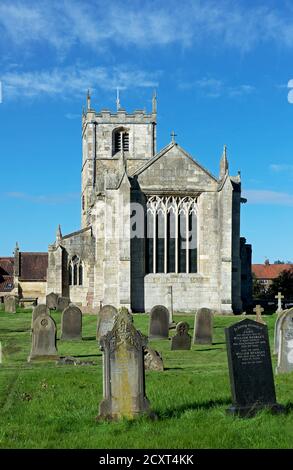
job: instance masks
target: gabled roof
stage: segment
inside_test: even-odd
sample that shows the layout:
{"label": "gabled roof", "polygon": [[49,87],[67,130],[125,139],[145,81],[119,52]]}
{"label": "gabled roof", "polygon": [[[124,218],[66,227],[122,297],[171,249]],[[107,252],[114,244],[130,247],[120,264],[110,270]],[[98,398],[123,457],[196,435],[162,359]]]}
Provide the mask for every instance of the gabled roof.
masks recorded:
{"label": "gabled roof", "polygon": [[144,164],[139,168],[135,170],[132,174],[128,175],[132,177],[136,175],[140,175],[142,173],[146,170],[162,157],[168,153],[173,147],[177,147],[180,152],[186,157],[196,166],[205,173],[216,182],[218,182],[218,179],[214,176],[204,167],[195,160],[194,160],[192,156],[182,148],[179,144],[175,142],[171,142]]}
{"label": "gabled roof", "polygon": [[255,275],[257,279],[272,279],[270,280],[277,278],[284,270],[293,269],[293,264],[252,264],[252,271]]}
{"label": "gabled roof", "polygon": [[14,280],[13,276],[14,270],[14,258],[12,257],[3,257],[1,258],[0,259],[0,292],[10,292],[13,288],[13,284]]}

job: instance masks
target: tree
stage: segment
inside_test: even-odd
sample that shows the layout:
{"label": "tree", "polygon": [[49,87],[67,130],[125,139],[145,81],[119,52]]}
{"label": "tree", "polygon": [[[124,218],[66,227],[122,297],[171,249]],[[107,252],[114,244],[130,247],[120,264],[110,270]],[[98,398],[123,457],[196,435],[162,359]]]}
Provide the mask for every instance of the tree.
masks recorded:
{"label": "tree", "polygon": [[286,300],[290,300],[293,299],[293,266],[288,269],[281,272],[278,277],[274,279],[271,286],[270,287],[270,292],[271,296],[272,296],[276,295],[279,291],[283,294]]}

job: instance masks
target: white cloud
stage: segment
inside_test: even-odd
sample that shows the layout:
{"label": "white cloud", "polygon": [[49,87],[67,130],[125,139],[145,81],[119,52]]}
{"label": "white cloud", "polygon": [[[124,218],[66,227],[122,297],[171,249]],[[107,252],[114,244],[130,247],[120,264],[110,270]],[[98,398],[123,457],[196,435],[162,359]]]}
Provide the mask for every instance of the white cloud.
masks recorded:
{"label": "white cloud", "polygon": [[231,85],[227,84],[221,80],[214,78],[209,78],[205,77],[200,79],[186,82],[181,80],[178,85],[179,88],[184,90],[189,89],[196,89],[206,96],[212,98],[216,98],[222,96],[234,97],[238,96],[247,95],[253,93],[256,89],[253,85],[243,84]]}
{"label": "white cloud", "polygon": [[291,164],[270,164],[270,170],[274,172],[275,173],[281,173],[285,172],[290,174],[292,173],[293,175],[293,165]]}
{"label": "white cloud", "polygon": [[293,194],[268,190],[247,190],[243,192],[243,196],[247,199],[249,204],[261,204],[278,205],[293,206]]}
{"label": "white cloud", "polygon": [[164,46],[178,43],[185,47],[208,41],[215,47],[224,45],[246,51],[258,44],[269,42],[281,43],[291,49],[293,45],[293,27],[292,12],[289,5],[283,5],[283,9],[272,8],[264,2],[261,6],[247,6],[231,0],[218,1],[214,0],[187,0],[180,2],[174,0],[141,2],[137,0],[117,0],[113,2],[70,0],[49,0],[51,2],[27,0],[13,2],[2,0],[0,7],[0,27],[3,36],[15,45],[44,42],[63,53],[79,44],[94,49],[107,49],[110,43],[126,48],[130,46],[146,48],[157,45]]}
{"label": "white cloud", "polygon": [[112,90],[116,88],[125,89],[129,87],[137,88],[144,87],[158,87],[158,81],[159,71],[150,73],[140,70],[127,69],[125,66],[111,68],[101,67],[84,68],[78,67],[55,68],[50,71],[26,72],[8,72],[3,74],[1,78],[4,98],[6,96],[15,98],[28,97],[32,98],[40,95],[61,96],[65,98],[74,94],[76,96],[83,96],[87,89],[94,90],[98,88],[106,90]]}

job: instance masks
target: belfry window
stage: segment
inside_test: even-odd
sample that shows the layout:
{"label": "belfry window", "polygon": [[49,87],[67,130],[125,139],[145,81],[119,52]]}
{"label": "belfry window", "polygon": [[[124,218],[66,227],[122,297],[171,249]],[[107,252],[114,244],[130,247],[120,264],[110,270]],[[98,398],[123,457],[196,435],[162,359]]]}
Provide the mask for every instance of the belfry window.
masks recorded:
{"label": "belfry window", "polygon": [[73,256],[69,264],[69,285],[72,286],[78,286],[76,285],[82,286],[83,284],[83,264],[78,256]]}
{"label": "belfry window", "polygon": [[197,272],[197,208],[196,199],[192,197],[166,196],[161,197],[157,196],[149,196],[147,202],[147,229],[146,252],[146,267],[148,273],[193,273]]}
{"label": "belfry window", "polygon": [[122,151],[122,149],[124,153],[129,151],[129,133],[126,129],[122,128],[121,128],[114,130],[113,141],[113,154],[115,154]]}

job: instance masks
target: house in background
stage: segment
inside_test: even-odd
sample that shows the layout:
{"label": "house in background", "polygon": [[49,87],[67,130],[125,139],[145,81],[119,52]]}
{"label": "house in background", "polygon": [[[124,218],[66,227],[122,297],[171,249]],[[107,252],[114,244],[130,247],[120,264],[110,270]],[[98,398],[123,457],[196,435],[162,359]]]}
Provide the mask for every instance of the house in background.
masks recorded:
{"label": "house in background", "polygon": [[10,295],[14,295],[18,296],[21,303],[21,299],[37,299],[38,304],[45,302],[46,294],[47,273],[48,261],[48,253],[28,252],[21,252],[17,244],[14,253],[14,257],[0,257],[0,297],[3,302],[5,296]]}
{"label": "house in background", "polygon": [[268,290],[274,279],[275,279],[285,270],[291,269],[293,266],[292,264],[270,264],[269,260],[266,260],[264,264],[252,264],[252,271],[255,277],[257,282],[261,287],[265,291],[269,291]]}

